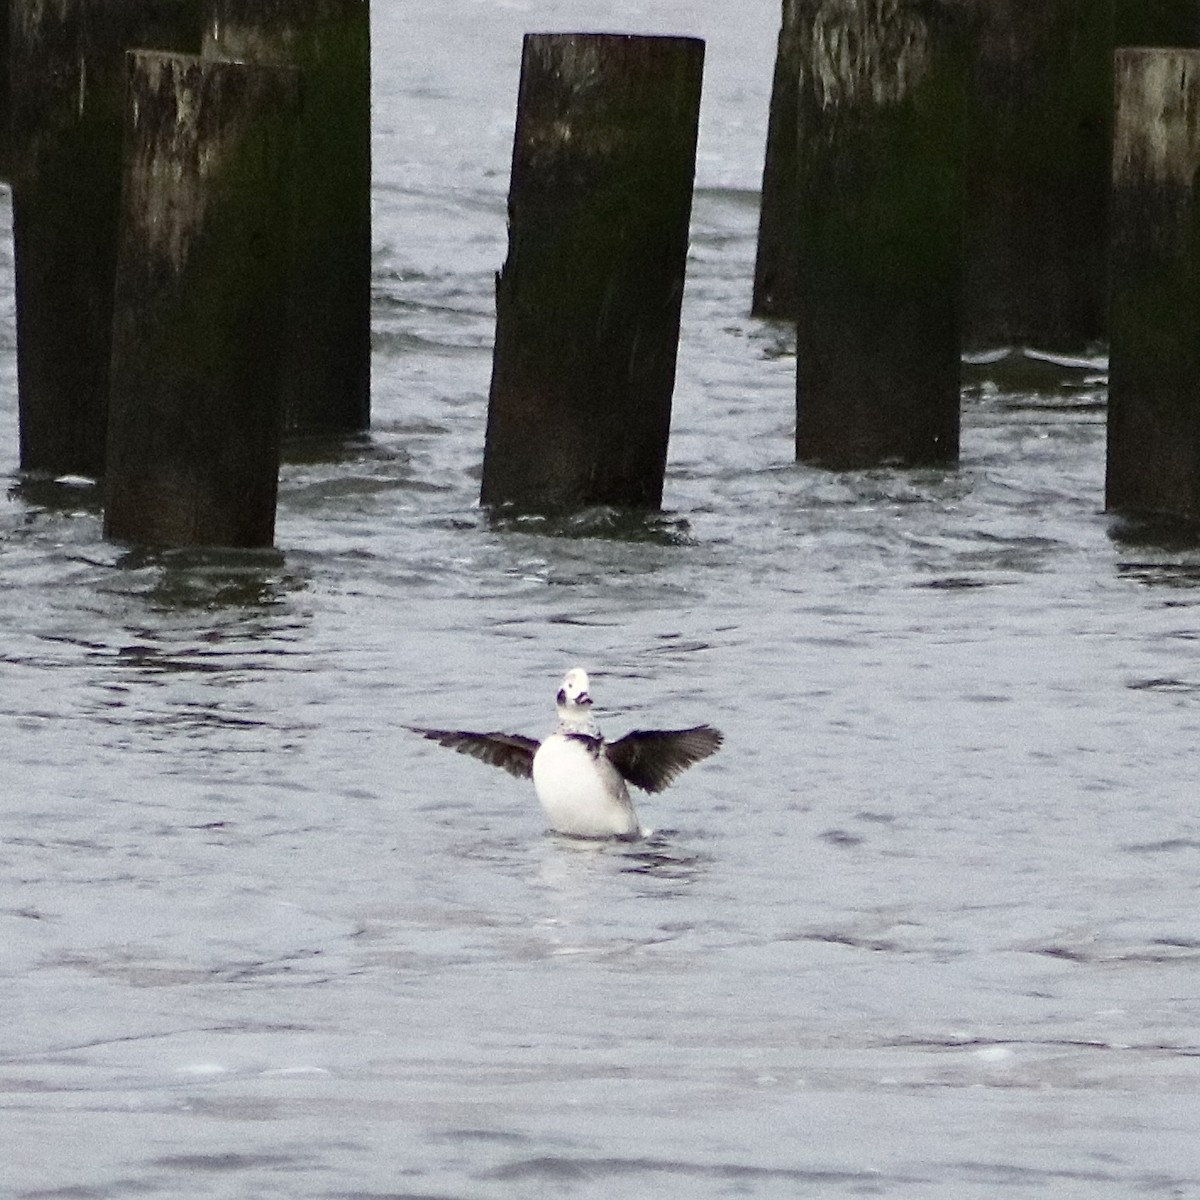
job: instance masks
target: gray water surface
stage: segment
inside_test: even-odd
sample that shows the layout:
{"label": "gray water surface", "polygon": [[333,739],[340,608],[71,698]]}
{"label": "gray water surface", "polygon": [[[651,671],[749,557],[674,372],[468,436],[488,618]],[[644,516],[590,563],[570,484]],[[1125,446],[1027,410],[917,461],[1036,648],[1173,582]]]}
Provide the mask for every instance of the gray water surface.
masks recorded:
{"label": "gray water surface", "polygon": [[[1121,526],[1103,510],[1105,360],[998,352],[968,366],[959,470],[830,474],[792,464],[794,360],[787,328],[748,319],[759,177],[779,6],[763,4],[376,0],[374,431],[360,442],[294,449],[282,473],[277,554],[148,553],[102,542],[94,487],[18,479],[10,246],[0,251],[0,464],[11,489],[0,506],[0,880],[0,1195],[18,1200],[163,1198],[606,1197],[1200,1197],[1200,851],[1195,752],[1200,728],[1200,552],[1192,541]],[[685,32],[708,38],[704,120],[669,469],[662,517],[490,523],[476,505],[521,33],[566,28]],[[545,732],[562,670],[587,666],[606,730],[712,721],[728,735],[724,751],[639,808],[656,833],[639,845],[584,845],[547,834],[530,786],[405,734],[403,722]]]}

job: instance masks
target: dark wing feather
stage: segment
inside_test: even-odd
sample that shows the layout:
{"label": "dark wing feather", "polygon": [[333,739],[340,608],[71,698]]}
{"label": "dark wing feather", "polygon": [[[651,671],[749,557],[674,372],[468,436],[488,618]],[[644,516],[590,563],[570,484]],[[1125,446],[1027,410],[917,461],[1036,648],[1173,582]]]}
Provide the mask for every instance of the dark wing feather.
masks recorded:
{"label": "dark wing feather", "polygon": [[604,747],[608,758],[627,782],[651,793],[663,790],[685,769],[713,754],[723,743],[723,734],[706,724],[683,730],[648,731],[635,730]]}
{"label": "dark wing feather", "polygon": [[519,735],[494,732],[486,733],[441,730],[407,726],[409,730],[446,747],[476,758],[490,765],[496,766],[519,778],[531,778],[533,758],[540,744],[538,740]]}

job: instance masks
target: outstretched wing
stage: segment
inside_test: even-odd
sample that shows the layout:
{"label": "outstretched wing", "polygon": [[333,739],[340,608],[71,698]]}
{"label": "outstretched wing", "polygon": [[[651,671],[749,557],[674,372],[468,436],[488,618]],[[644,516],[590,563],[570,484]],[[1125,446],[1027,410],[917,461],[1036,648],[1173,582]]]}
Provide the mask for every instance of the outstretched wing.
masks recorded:
{"label": "outstretched wing", "polygon": [[626,781],[650,793],[662,791],[685,769],[713,754],[723,743],[723,734],[706,724],[683,730],[648,731],[635,730],[604,747],[609,759]]}
{"label": "outstretched wing", "polygon": [[540,744],[537,740],[519,735],[493,732],[485,733],[440,730],[406,726],[411,731],[439,744],[498,767],[519,778],[531,778],[533,758]]}

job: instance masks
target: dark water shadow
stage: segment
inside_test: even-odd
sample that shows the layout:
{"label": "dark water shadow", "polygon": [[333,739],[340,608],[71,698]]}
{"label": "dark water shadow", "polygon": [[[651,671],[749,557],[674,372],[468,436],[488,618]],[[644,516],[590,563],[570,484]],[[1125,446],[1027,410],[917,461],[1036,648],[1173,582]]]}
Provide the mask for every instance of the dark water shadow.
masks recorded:
{"label": "dark water shadow", "polygon": [[1200,565],[1200,519],[1189,519],[1169,514],[1143,513],[1111,513],[1107,534],[1118,547],[1144,548],[1171,553],[1194,552],[1197,556],[1197,565]]}
{"label": "dark water shadow", "polygon": [[297,434],[286,437],[281,447],[281,465],[290,466],[340,465],[368,461],[388,462],[408,460],[408,454],[382,444],[370,431],[354,431],[341,434]]}
{"label": "dark water shadow", "polygon": [[[788,1195],[805,1196],[841,1194],[887,1194],[892,1187],[925,1181],[908,1176],[869,1171],[767,1166],[748,1163],[641,1157],[590,1157],[582,1154],[546,1155],[520,1159],[484,1171],[480,1178],[523,1189],[525,1195],[564,1194],[586,1188],[590,1194],[593,1188],[613,1189],[615,1195],[653,1195],[656,1186],[667,1189],[665,1194],[680,1195],[688,1192],[670,1186],[672,1181],[696,1187],[697,1194],[709,1195],[715,1186],[728,1195],[755,1195],[763,1189],[789,1189]],[[622,1193],[622,1182],[631,1189]]]}
{"label": "dark water shadow", "polygon": [[991,384],[1004,393],[1023,394],[1056,394],[1084,387],[1092,388],[1107,381],[1108,365],[1107,358],[1100,347],[1089,347],[1077,353],[1048,351],[1029,347],[998,347],[969,351],[962,356],[962,379],[965,389]]}
{"label": "dark water shadow", "polygon": [[676,831],[665,829],[655,831],[638,841],[622,843],[622,873],[680,882],[694,882],[711,864],[711,857],[675,844]]}
{"label": "dark water shadow", "polygon": [[712,864],[711,856],[677,844],[678,832],[670,829],[653,830],[641,838],[627,839],[620,838],[602,839],[574,837],[550,830],[546,832],[547,839],[565,851],[572,851],[613,865],[620,874],[646,877],[665,882],[692,883]]}
{"label": "dark water shadow", "polygon": [[127,551],[117,560],[116,568],[134,578],[144,575],[150,582],[140,593],[157,609],[174,611],[225,609],[261,609],[279,606],[292,594],[307,587],[307,580],[301,571],[288,567],[284,554],[275,548],[245,549],[198,547],[167,549],[138,547]]}
{"label": "dark water shadow", "polygon": [[1110,517],[1107,532],[1109,538],[1122,553],[1116,567],[1118,577],[1150,587],[1190,590],[1200,587],[1200,523],[1166,514],[1115,514]]}
{"label": "dark water shadow", "polygon": [[36,472],[19,474],[11,484],[8,494],[11,499],[33,508],[61,514],[85,513],[98,515],[102,512],[103,488],[99,481],[91,477],[72,475],[52,475]]}
{"label": "dark water shadow", "polygon": [[664,546],[684,546],[693,544],[690,525],[686,518],[656,510],[624,509],[612,506],[593,506],[581,509],[541,512],[524,512],[505,506],[482,509],[488,530],[499,533],[515,533],[571,540],[602,540],[631,544],[650,544]]}

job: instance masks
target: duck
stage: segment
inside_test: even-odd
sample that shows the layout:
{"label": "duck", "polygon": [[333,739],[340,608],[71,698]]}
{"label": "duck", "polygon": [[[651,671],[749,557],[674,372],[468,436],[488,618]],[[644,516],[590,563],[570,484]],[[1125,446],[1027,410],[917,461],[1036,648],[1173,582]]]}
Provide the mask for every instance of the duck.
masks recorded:
{"label": "duck", "polygon": [[638,840],[648,833],[640,823],[629,793],[630,785],[651,794],[664,790],[687,768],[713,755],[723,744],[723,733],[707,724],[681,729],[632,731],[613,741],[605,739],[595,721],[589,676],[582,667],[568,669],[556,694],[557,726],[541,741],[521,734],[438,729],[406,725],[410,732],[531,781],[552,830],[572,838]]}

